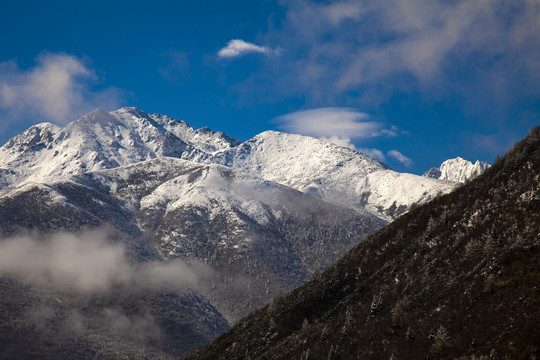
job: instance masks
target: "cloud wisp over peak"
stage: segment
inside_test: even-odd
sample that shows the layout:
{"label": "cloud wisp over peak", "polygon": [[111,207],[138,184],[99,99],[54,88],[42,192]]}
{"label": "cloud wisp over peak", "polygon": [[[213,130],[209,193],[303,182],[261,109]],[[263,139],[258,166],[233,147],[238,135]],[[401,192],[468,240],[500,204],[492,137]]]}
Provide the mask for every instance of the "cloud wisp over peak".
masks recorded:
{"label": "cloud wisp over peak", "polygon": [[279,48],[275,50],[265,46],[261,46],[239,39],[233,39],[228,42],[226,46],[219,50],[218,57],[223,58],[237,58],[252,53],[257,53],[265,55],[278,55],[280,52]]}
{"label": "cloud wisp over peak", "polygon": [[383,128],[383,124],[379,122],[370,120],[370,115],[360,112],[352,108],[329,107],[327,108],[318,108],[290,113],[279,117],[275,119],[281,129],[291,132],[316,137],[333,137],[362,138],[380,136]]}
{"label": "cloud wisp over peak", "polygon": [[385,127],[384,123],[378,121],[374,121],[370,115],[359,111],[353,108],[341,107],[327,107],[325,108],[318,108],[290,113],[276,118],[275,121],[281,129],[290,132],[316,137],[335,143],[339,145],[351,147],[350,139],[357,139],[378,137],[382,136],[387,137],[394,137],[398,135],[399,129],[393,125],[389,128]]}
{"label": "cloud wisp over peak", "polygon": [[[379,137],[393,138],[404,132],[399,129],[395,126],[386,127],[384,123],[372,120],[371,116],[353,108],[327,107],[295,112],[278,117],[274,120],[282,130],[289,132],[316,137],[322,140],[341,146],[356,149],[380,161],[386,161],[384,153],[380,149],[363,147],[358,148],[353,144],[353,140],[361,141],[363,139]],[[410,165],[412,161],[405,157],[395,150],[387,155],[395,158],[394,152],[398,153],[402,156],[400,162]]]}

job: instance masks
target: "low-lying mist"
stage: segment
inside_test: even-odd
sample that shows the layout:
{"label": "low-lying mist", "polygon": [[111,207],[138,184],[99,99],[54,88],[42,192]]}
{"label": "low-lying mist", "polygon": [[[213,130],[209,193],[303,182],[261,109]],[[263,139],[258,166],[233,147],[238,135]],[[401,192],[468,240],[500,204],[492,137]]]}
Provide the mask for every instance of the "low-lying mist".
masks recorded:
{"label": "low-lying mist", "polygon": [[0,274],[7,274],[28,285],[52,288],[64,291],[75,291],[83,293],[102,293],[119,286],[127,286],[137,289],[157,289],[168,288],[181,289],[188,288],[196,283],[196,275],[189,265],[179,260],[160,262],[136,262],[128,256],[126,246],[119,242],[110,242],[105,231],[97,230],[79,234],[65,233],[58,233],[50,235],[22,235],[0,240]]}

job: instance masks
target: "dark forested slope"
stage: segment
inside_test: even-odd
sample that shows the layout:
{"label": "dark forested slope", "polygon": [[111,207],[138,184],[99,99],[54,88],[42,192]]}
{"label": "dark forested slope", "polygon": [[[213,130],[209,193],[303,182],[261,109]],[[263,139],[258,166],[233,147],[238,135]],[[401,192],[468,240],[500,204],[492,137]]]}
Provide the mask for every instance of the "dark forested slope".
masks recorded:
{"label": "dark forested slope", "polygon": [[537,127],[483,175],[453,192],[409,212],[358,245],[327,270],[308,283],[253,313],[210,344],[189,355],[189,359],[524,359],[536,359],[540,353],[540,128]]}

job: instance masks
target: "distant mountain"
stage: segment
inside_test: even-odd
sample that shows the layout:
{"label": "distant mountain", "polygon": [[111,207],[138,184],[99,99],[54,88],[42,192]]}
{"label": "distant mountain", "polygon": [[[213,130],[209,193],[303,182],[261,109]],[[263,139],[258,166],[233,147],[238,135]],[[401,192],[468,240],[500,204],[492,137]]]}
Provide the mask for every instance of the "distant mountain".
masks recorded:
{"label": "distant mountain", "polygon": [[367,211],[386,221],[390,221],[407,211],[411,205],[427,202],[438,195],[451,191],[455,185],[447,182],[438,181],[410,174],[395,172],[384,164],[360,152],[310,137],[273,131],[266,131],[243,143],[238,146],[217,152],[210,161],[239,169],[294,188],[300,191],[320,197],[324,200],[360,211]]}
{"label": "distant mountain", "polygon": [[220,132],[213,132],[205,128],[196,131],[184,122],[161,115],[149,115],[135,108],[123,108],[109,113],[99,109],[95,110],[62,128],[49,123],[35,125],[10,140],[0,148],[0,186],[12,187],[31,182],[45,182],[86,172],[113,168],[159,157],[168,156],[194,160],[207,157],[209,154],[238,145],[239,141],[231,138]]}
{"label": "distant mountain", "polygon": [[276,299],[269,305],[254,312],[207,346],[192,353],[187,359],[420,359],[531,359],[540,356],[540,301],[538,285],[540,277],[540,127],[536,127],[517,145],[482,175],[459,188],[405,214],[378,232],[368,237],[323,273],[301,287]]}
{"label": "distant mountain", "polygon": [[[0,239],[50,238],[66,233],[78,236],[104,228],[111,243],[121,245],[128,252],[130,266],[180,261],[192,267],[197,274],[197,284],[181,291],[154,289],[146,295],[130,294],[126,286],[117,294],[92,295],[88,303],[78,292],[36,287],[5,271],[6,277],[0,283],[0,312],[11,316],[4,343],[20,344],[28,336],[39,338],[23,357],[42,352],[44,357],[111,357],[116,353],[140,356],[141,342],[148,356],[177,356],[221,332],[250,312],[266,304],[279,293],[299,286],[327,267],[366,236],[408,211],[414,205],[424,203],[455,188],[454,183],[396,172],[365,154],[309,137],[268,131],[242,143],[222,133],[203,128],[196,131],[184,122],[157,114],[149,115],[136,108],[124,108],[111,112],[96,110],[62,128],[49,123],[35,125],[7,142],[0,150]],[[159,340],[117,334],[92,323],[71,335],[65,343],[57,341],[82,312],[84,321],[111,311],[118,316],[122,324],[151,318],[151,325],[163,333]],[[44,305],[48,309],[57,309],[53,327],[39,328],[24,309]],[[111,343],[95,336],[102,330],[117,339]],[[48,343],[66,350],[42,350]],[[16,298],[23,293],[27,300],[19,306]],[[178,344],[170,344],[175,333],[182,338]],[[11,345],[0,357],[17,349]],[[145,302],[149,302],[148,315],[144,311]],[[55,305],[56,298],[64,305]]]}
{"label": "distant mountain", "polygon": [[374,159],[357,151],[332,144],[310,137],[270,131],[262,133],[243,143],[220,132],[214,132],[206,128],[195,130],[184,122],[159,114],[149,115],[136,108],[123,108],[109,113],[98,109],[61,128],[49,123],[35,125],[9,141],[0,150],[0,189],[12,188],[32,182],[42,183],[91,171],[110,169],[160,157],[173,157],[201,163],[214,163],[231,167],[321,198],[326,201],[363,212],[367,211],[385,221],[390,221],[408,210],[411,205],[426,202],[440,194],[450,192],[455,185],[447,182],[396,172]]}
{"label": "distant mountain", "polygon": [[473,179],[482,174],[486,169],[490,167],[489,163],[478,160],[474,163],[459,157],[455,158],[444,161],[439,168],[432,168],[422,175],[423,176],[436,179],[462,183],[464,183]]}

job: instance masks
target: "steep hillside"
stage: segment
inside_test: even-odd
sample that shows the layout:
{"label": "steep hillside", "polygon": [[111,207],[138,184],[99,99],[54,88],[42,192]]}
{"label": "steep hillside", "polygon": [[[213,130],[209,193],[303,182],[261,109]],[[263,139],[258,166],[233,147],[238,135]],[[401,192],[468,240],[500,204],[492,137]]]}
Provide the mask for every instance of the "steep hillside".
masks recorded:
{"label": "steep hillside", "polygon": [[540,355],[540,178],[540,128],[534,128],[529,135],[483,175],[452,192],[409,212],[375,234],[368,237],[325,272],[300,288],[274,300],[270,305],[256,311],[207,346],[191,354],[188,359],[422,359],[533,359]]}

